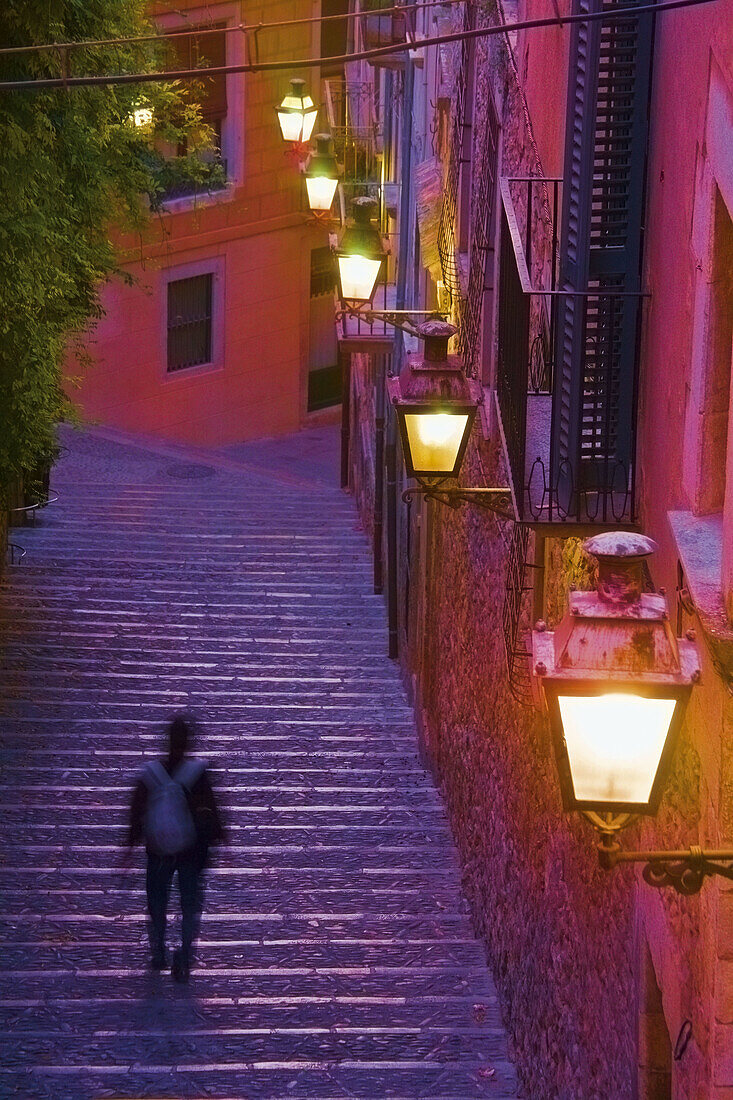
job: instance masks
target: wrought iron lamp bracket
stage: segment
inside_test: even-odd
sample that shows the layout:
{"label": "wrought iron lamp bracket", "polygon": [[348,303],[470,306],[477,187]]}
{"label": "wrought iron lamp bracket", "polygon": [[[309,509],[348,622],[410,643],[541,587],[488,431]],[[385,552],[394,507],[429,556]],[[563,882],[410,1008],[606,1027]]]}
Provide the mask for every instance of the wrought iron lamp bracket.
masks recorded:
{"label": "wrought iron lamp bracket", "polygon": [[382,321],[406,332],[413,337],[419,337],[418,325],[425,319],[445,320],[447,316],[446,311],[384,310],[373,309],[369,306],[350,306],[346,305],[336,311],[336,320],[337,324],[348,318],[359,320],[369,325]]}
{"label": "wrought iron lamp bracket", "polygon": [[699,892],[706,877],[720,876],[733,881],[733,850],[706,851],[694,844],[688,850],[668,851],[623,851],[610,833],[604,833],[598,845],[599,864],[605,870],[610,870],[622,863],[644,863],[643,874],[644,881],[649,885],[659,889],[671,886],[680,895],[688,896]]}
{"label": "wrought iron lamp bracket", "polygon": [[433,485],[424,482],[403,491],[402,498],[406,504],[416,497],[423,497],[445,505],[455,510],[466,504],[493,512],[501,518],[512,522],[516,521],[511,492],[508,487],[447,487],[440,482]]}

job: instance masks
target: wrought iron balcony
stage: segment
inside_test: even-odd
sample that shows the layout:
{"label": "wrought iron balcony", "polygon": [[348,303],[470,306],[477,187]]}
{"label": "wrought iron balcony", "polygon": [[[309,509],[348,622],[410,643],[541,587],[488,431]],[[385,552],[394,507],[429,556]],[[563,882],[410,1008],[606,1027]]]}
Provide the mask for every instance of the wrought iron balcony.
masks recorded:
{"label": "wrought iron balcony", "polygon": [[638,313],[642,295],[625,291],[621,279],[599,275],[582,291],[560,285],[558,258],[560,179],[525,178],[501,179],[501,204],[497,400],[509,472],[519,521],[534,525],[610,527],[635,523],[635,488],[636,388],[638,365]]}

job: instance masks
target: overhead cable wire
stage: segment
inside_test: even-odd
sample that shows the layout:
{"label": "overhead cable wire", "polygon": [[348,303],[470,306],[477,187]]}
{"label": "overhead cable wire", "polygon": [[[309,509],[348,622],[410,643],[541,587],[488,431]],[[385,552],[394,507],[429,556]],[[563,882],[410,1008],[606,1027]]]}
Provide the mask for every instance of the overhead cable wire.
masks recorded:
{"label": "overhead cable wire", "polygon": [[[290,26],[345,20],[359,19],[371,13],[364,11],[353,11],[334,15],[314,16],[248,24],[240,23],[224,27],[218,26],[193,25],[182,29],[155,32],[143,35],[98,40],[94,39],[64,41],[7,47],[0,47],[0,56],[12,55],[34,52],[83,49],[97,47],[130,45],[193,36],[199,37],[223,33],[228,34],[265,31]],[[437,7],[470,3],[475,0],[428,0],[424,3],[400,4],[381,9],[377,13],[379,17],[399,12],[403,13]]]}
{"label": "overhead cable wire", "polygon": [[[658,14],[677,9],[689,8],[716,2],[718,0],[663,0],[659,3],[650,3],[597,12],[548,17],[455,32],[418,40],[412,45],[403,42],[393,45],[334,56],[266,62],[248,62],[236,65],[201,67],[189,70],[171,70],[142,73],[95,76],[44,78],[0,82],[0,91],[67,89],[75,87],[105,86],[191,80],[220,75],[306,69],[320,67],[323,63],[334,64],[373,59],[431,46],[453,43],[521,30],[530,30],[550,26],[595,22],[612,22],[643,14]],[[245,32],[257,30],[256,26],[244,28]],[[94,42],[85,42],[86,47],[94,46]]]}

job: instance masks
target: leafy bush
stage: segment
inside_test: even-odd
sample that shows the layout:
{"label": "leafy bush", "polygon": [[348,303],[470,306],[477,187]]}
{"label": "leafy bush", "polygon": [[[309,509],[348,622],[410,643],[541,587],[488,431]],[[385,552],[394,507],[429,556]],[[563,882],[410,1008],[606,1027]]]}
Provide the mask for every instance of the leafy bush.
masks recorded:
{"label": "leafy bush", "polygon": [[[211,132],[202,122],[193,91],[175,82],[53,89],[0,91],[0,333],[0,493],[14,478],[48,464],[55,457],[54,425],[69,414],[69,402],[62,385],[62,363],[71,342],[83,359],[83,341],[90,324],[101,315],[100,287],[119,272],[114,238],[131,229],[142,234],[172,179],[212,180],[214,169],[199,156],[210,144]],[[127,37],[151,33],[142,0],[5,0],[0,7],[0,41],[5,46]],[[146,42],[69,50],[67,76],[154,71],[165,60],[159,43]],[[63,75],[62,50],[0,55],[0,80],[43,79]],[[189,152],[182,158],[165,158],[160,148],[175,147],[185,140]],[[142,107],[153,112],[148,125],[135,125],[134,112]]]}

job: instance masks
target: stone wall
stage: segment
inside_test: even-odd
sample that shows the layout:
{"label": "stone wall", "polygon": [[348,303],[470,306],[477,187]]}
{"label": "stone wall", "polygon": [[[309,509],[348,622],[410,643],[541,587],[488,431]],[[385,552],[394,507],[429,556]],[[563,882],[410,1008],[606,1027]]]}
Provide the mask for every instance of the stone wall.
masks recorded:
{"label": "stone wall", "polygon": [[[547,724],[538,714],[516,702],[509,691],[503,645],[502,612],[506,562],[505,534],[491,515],[466,509],[456,514],[433,505],[430,523],[425,632],[428,642],[420,668],[412,668],[419,686],[418,706],[427,752],[447,803],[464,870],[464,881],[477,927],[485,941],[501,994],[522,1084],[531,1100],[631,1100],[635,1061],[633,956],[634,928],[630,872],[608,876],[598,869],[592,830],[579,819],[563,814]],[[465,482],[475,485],[482,473],[474,450]],[[498,467],[487,454],[482,465],[489,477]]]}
{"label": "stone wall", "polygon": [[[526,1095],[533,1100],[733,1100],[733,889],[719,880],[708,881],[700,895],[689,898],[647,888],[637,870],[599,871],[593,830],[577,815],[564,815],[546,719],[514,699],[507,680],[502,616],[510,526],[471,508],[456,511],[430,503],[400,509],[399,598],[401,661],[414,701],[425,754],[446,800],[475,922],[494,967]],[[667,509],[691,507],[684,493],[684,392],[690,377],[690,318],[694,248],[679,246],[689,235],[695,196],[695,145],[716,118],[708,106],[708,62],[713,42],[713,74],[721,87],[728,78],[719,43],[730,38],[732,4],[726,0],[718,11],[686,12],[660,19],[652,109],[651,152],[646,284],[654,291],[646,309],[642,362],[640,522],[662,545],[650,579],[674,603],[676,555],[666,522]],[[561,174],[567,32],[552,27],[543,36],[518,38],[516,64],[503,35],[478,41],[472,173],[475,187],[481,175],[482,112],[491,95],[502,121],[500,175]],[[733,702],[703,643],[703,684],[694,692],[658,816],[624,832],[625,848],[731,847],[732,821]],[[548,540],[545,552],[544,616],[553,624],[562,616],[569,586],[589,587],[593,572],[577,538]],[[506,485],[499,448],[476,428],[462,478],[464,485]],[[533,206],[535,251],[531,274],[535,286],[547,271],[547,210],[540,201]],[[495,332],[489,324],[482,351],[485,378],[495,378]],[[522,628],[531,628],[532,591],[525,595]],[[678,177],[679,195],[663,188],[665,171]],[[353,428],[355,467],[365,435]],[[682,628],[702,632],[695,616],[683,616]],[[371,500],[362,487],[358,498],[369,508],[364,525],[371,524]],[[687,1036],[678,1060],[671,1057],[678,1036]],[[522,0],[519,14],[534,14],[534,5]],[[493,18],[493,4],[481,5],[485,18]],[[552,71],[549,87],[542,78],[542,65]],[[685,66],[684,86],[673,78]],[[493,420],[488,397],[487,433]],[[519,200],[520,224],[527,210]]]}

